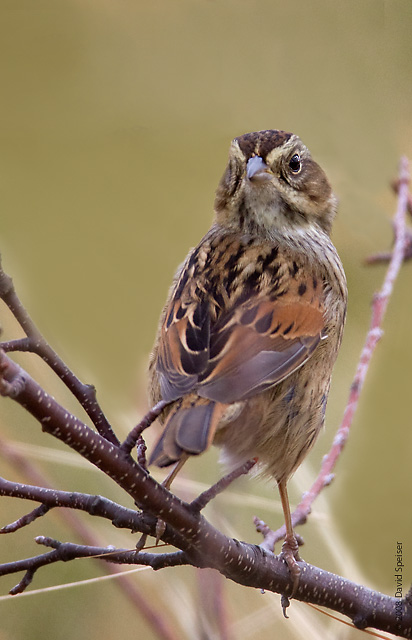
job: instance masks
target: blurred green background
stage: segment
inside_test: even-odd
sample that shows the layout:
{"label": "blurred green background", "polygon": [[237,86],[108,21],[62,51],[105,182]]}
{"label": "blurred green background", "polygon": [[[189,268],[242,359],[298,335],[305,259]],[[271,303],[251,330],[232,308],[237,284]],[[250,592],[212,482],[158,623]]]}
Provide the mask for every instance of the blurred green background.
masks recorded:
{"label": "blurred green background", "polygon": [[[325,0],[178,0],[174,1],[0,0],[0,154],[1,250],[6,271],[12,274],[21,297],[41,330],[83,380],[96,384],[102,404],[120,435],[124,435],[145,410],[145,368],[161,309],[174,269],[210,226],[215,188],[225,166],[230,139],[248,131],[275,127],[298,133],[326,170],[341,201],[333,238],[345,265],[349,288],[348,322],[329,401],[326,431],[289,487],[293,504],[313,480],[342,415],[350,384],[369,323],[370,299],[383,279],[384,267],[365,268],[361,263],[368,254],[388,248],[392,242],[390,220],[396,204],[388,183],[395,177],[401,153],[412,157],[412,5],[410,0],[348,0],[342,4]],[[337,467],[335,480],[315,505],[313,516],[301,531],[306,541],[302,554],[307,561],[393,595],[396,541],[404,542],[404,591],[412,579],[412,519],[410,509],[412,432],[410,428],[411,366],[411,265],[404,266],[385,320],[385,335],[374,358],[347,448]],[[166,623],[170,638],[357,638],[361,635],[295,601],[290,610],[290,620],[283,620],[278,596],[245,589],[189,569],[173,569],[154,574],[149,569],[131,578]],[[96,584],[0,601],[0,640],[40,638],[161,638],[112,581]],[[1,403],[0,424],[2,436],[16,442],[33,463],[40,466],[58,488],[99,493],[124,501],[119,490],[55,442],[7,399]],[[217,501],[207,515],[228,534],[256,543],[261,542],[251,522],[255,513],[277,528],[282,519],[275,488],[253,479],[243,479]],[[66,541],[78,539],[55,512],[16,534],[0,538],[0,562],[41,553],[33,537],[44,533]],[[210,484],[222,473],[215,450],[189,463],[176,487],[185,498],[196,493],[195,481]],[[98,562],[82,561],[43,570],[35,579],[33,589],[105,574]],[[32,355],[18,358],[48,389],[75,411],[77,406]],[[82,520],[96,529],[103,544],[132,547],[137,540],[83,515]],[[0,520],[2,526],[31,509],[32,505],[1,499]],[[226,636],[220,629],[204,591],[218,594],[226,621]],[[6,455],[0,461],[0,473],[11,479],[25,479]],[[0,311],[5,338],[20,335],[5,310]],[[17,582],[16,575],[0,580],[2,595]]]}

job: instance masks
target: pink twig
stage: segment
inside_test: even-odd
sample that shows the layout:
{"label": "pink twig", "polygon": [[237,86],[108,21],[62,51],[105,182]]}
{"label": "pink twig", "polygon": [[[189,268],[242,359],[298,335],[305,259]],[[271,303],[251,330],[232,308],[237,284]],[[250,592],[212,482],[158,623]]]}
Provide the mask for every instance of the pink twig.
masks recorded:
{"label": "pink twig", "polygon": [[406,230],[405,225],[405,217],[408,200],[409,166],[406,158],[401,158],[397,209],[394,218],[395,243],[392,255],[381,290],[374,297],[372,307],[372,317],[370,326],[351,388],[347,405],[340,425],[329,453],[324,457],[319,476],[296,509],[305,518],[310,512],[311,505],[324,486],[330,482],[330,476],[346,443],[372,356],[377,344],[383,333],[381,327],[391,293],[403,260]]}
{"label": "pink twig", "polygon": [[[407,198],[407,211],[412,217],[412,194],[408,193]],[[391,185],[393,190],[397,195],[399,193],[399,189],[401,181],[400,179],[395,179]]]}
{"label": "pink twig", "polygon": [[[292,514],[293,526],[304,523],[311,510],[311,505],[324,487],[328,485],[333,478],[332,472],[347,441],[355,412],[357,408],[360,395],[374,350],[383,333],[381,327],[388,303],[390,297],[404,257],[406,234],[406,225],[405,218],[410,198],[408,193],[409,175],[409,165],[406,158],[402,158],[400,164],[397,208],[393,222],[395,241],[386,275],[381,290],[373,297],[371,323],[351,387],[348,402],[345,409],[342,421],[337,431],[331,448],[328,454],[324,457],[319,474],[312,486],[303,496],[301,501]],[[274,544],[285,536],[284,526],[276,531],[264,533],[265,537],[265,544]],[[258,530],[263,532],[265,524],[255,518]]]}

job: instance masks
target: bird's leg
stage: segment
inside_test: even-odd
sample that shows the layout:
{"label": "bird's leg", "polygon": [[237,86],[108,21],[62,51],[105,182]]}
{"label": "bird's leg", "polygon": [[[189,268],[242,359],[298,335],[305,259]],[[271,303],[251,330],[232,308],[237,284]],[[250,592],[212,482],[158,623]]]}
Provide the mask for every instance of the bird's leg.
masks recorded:
{"label": "bird's leg", "polygon": [[176,463],[171,471],[166,477],[162,483],[162,486],[169,490],[172,483],[174,479],[185,463],[189,457],[188,453],[183,453],[181,458]]}
{"label": "bird's leg", "polygon": [[285,540],[282,546],[281,556],[284,558],[290,571],[293,581],[292,591],[289,597],[292,598],[296,592],[299,582],[301,570],[297,562],[301,560],[298,550],[298,543],[293,529],[291,517],[290,508],[287,490],[286,481],[283,480],[278,482],[278,487],[285,519],[286,533]]}
{"label": "bird's leg", "polygon": [[[170,490],[170,487],[174,479],[185,463],[190,455],[183,453],[182,457],[176,463],[173,467],[170,473],[169,473],[161,484],[167,489]],[[156,523],[156,546],[159,542],[159,541],[165,530],[166,526],[165,522],[159,518]]]}

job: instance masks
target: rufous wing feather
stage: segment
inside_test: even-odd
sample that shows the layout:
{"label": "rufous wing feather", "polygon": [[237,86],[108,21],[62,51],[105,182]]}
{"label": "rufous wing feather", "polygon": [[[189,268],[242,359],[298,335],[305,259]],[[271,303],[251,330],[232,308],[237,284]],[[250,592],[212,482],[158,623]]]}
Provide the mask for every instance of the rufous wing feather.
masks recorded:
{"label": "rufous wing feather", "polygon": [[281,381],[304,363],[311,355],[320,341],[324,327],[323,305],[320,297],[321,287],[313,284],[309,278],[304,282],[292,282],[288,291],[272,297],[264,293],[252,294],[240,304],[224,310],[212,324],[209,310],[211,305],[202,300],[189,302],[185,308],[179,300],[172,300],[162,331],[157,366],[163,400],[174,400],[195,390],[199,396],[218,402],[229,403],[243,400]]}

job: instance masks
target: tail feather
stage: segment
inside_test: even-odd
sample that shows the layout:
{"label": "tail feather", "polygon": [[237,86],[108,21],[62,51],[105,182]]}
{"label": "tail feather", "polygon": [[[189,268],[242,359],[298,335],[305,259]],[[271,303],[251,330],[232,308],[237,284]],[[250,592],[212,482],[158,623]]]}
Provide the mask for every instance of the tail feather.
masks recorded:
{"label": "tail feather", "polygon": [[188,396],[183,402],[178,404],[170,412],[166,418],[164,429],[162,434],[154,448],[149,463],[162,467],[167,466],[179,460],[184,453],[191,455],[198,455],[207,449],[212,442],[221,417],[227,406],[223,404],[210,401],[198,397]]}

